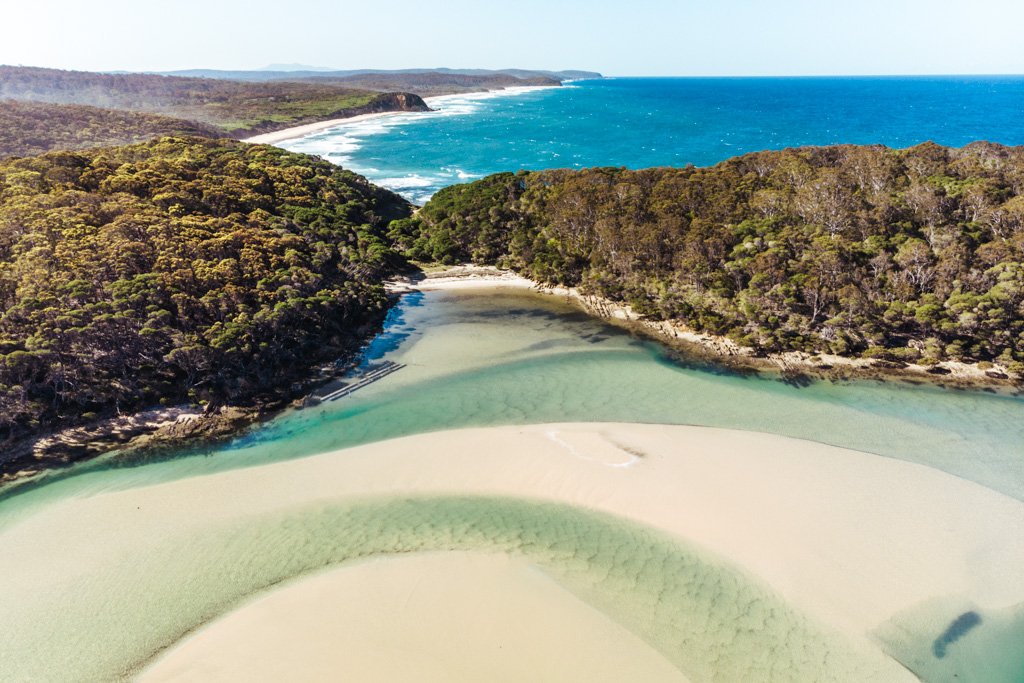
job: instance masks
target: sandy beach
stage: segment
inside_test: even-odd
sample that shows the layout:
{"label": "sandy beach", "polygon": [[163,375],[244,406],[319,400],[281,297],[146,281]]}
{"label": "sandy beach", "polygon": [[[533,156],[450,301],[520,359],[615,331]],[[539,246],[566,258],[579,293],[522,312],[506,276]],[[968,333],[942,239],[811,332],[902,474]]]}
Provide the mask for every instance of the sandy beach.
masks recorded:
{"label": "sandy beach", "polygon": [[[256,144],[276,144],[333,128],[337,126],[362,121],[412,113],[416,112],[395,111],[356,115],[351,117],[335,119],[295,126],[246,138],[241,141]],[[510,96],[525,92],[546,88],[551,86],[522,86],[520,87],[511,87],[500,90],[424,97],[423,101],[432,109],[442,105],[447,99],[471,96]]]}
{"label": "sandy beach", "polygon": [[[104,655],[126,667],[178,641],[189,616],[208,624],[153,664],[144,680],[216,680],[212,672],[245,672],[249,637],[279,641],[268,653],[324,643],[315,633],[321,624],[340,624],[335,603],[309,599],[311,594],[357,595],[373,585],[375,572],[340,569],[265,591],[239,592],[238,577],[231,569],[252,550],[229,561],[242,529],[251,530],[270,517],[363,499],[412,500],[425,495],[465,495],[543,501],[609,514],[664,532],[764,587],[821,633],[837,633],[837,648],[858,664],[858,680],[913,680],[903,666],[885,654],[874,632],[896,628],[905,647],[927,652],[933,638],[968,605],[987,616],[1023,603],[1024,504],[978,485],[920,465],[773,435],[696,427],[593,423],[484,428],[423,434],[295,460],[66,500],[0,533],[0,568],[7,586],[0,603],[13,634],[6,646],[21,655],[7,662],[50,661],[96,650],[104,620],[118,628],[121,647]],[[389,647],[403,648],[404,611],[383,609],[377,629],[347,631],[345,650],[380,652],[379,634],[397,634]],[[495,568],[486,564],[466,569],[473,581],[496,582],[508,587],[510,623],[524,590],[522,565]],[[615,629],[570,599],[546,600],[556,618],[609,634]],[[191,552],[244,598],[204,596],[202,584],[216,585],[217,577],[203,574],[184,602],[175,587],[196,582]],[[494,647],[495,633],[477,630],[466,632],[459,649],[480,653]],[[177,622],[164,625],[144,615],[144,604],[171,600]],[[942,666],[969,667],[978,657],[968,638]],[[396,585],[413,585],[423,566],[412,561],[393,568]],[[290,521],[270,547],[291,562],[287,547],[301,530]],[[455,586],[437,599],[455,605],[473,602]],[[584,644],[559,638],[565,655],[584,657]],[[93,626],[62,635],[60,628],[74,628],[77,613]],[[371,656],[360,680],[389,680],[375,675]],[[766,672],[737,670],[744,680],[764,680]],[[541,652],[539,643],[520,641],[520,652]],[[308,662],[310,672],[330,667],[330,654],[324,663]],[[438,561],[437,576],[453,571],[446,561]],[[818,671],[826,661],[797,662]],[[546,657],[536,654],[538,681]],[[353,609],[373,612],[373,599]],[[41,617],[61,611],[59,624]],[[266,680],[276,680],[268,664]],[[642,619],[628,629],[645,628]],[[719,600],[713,609],[730,609]]]}
{"label": "sandy beach", "polygon": [[[255,144],[275,144],[330,129],[340,125],[353,123],[361,121],[410,113],[398,111],[394,112],[384,112],[358,115],[346,118],[334,119],[296,126],[250,137],[241,141]],[[428,106],[430,97],[426,99]]]}

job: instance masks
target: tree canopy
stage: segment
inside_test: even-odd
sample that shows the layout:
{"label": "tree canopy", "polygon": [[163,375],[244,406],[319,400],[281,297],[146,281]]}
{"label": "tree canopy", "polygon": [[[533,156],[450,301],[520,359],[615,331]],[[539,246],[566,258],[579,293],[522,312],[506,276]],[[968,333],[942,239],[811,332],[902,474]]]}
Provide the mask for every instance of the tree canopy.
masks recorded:
{"label": "tree canopy", "polygon": [[947,359],[1000,362],[1020,373],[1024,363],[1024,149],[983,143],[951,150],[929,143],[899,151],[877,146],[835,146],[748,154],[708,168],[659,168],[635,171],[618,168],[507,173],[440,191],[412,220],[396,222],[390,236],[415,258],[450,262],[466,260],[507,265],[543,282],[569,285],[629,304],[650,317],[678,320],[695,329],[726,336],[761,351],[801,351],[931,362]]}
{"label": "tree canopy", "polygon": [[384,238],[389,221],[408,216],[411,208],[403,199],[325,161],[271,147],[197,138],[164,138],[145,144],[80,152],[62,152],[0,162],[0,445],[48,428],[165,402],[192,400],[244,403],[261,394],[285,387],[313,364],[336,357],[378,321],[387,304],[381,282],[402,261]]}

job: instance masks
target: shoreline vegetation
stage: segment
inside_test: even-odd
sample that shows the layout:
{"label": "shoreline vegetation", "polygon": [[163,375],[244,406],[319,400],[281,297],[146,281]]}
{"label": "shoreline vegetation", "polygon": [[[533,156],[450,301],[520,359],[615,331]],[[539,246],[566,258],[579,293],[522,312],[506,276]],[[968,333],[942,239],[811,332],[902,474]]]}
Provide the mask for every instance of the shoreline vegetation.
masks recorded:
{"label": "shoreline vegetation", "polygon": [[1024,148],[977,142],[958,149],[927,143],[906,149],[845,145],[752,153],[703,168],[603,168],[504,173],[440,190],[412,219],[397,222],[388,233],[407,257],[424,262],[475,263],[511,269],[543,284],[569,287],[627,306],[645,318],[733,342],[718,352],[734,356],[739,348],[755,348],[757,357],[776,356],[786,364],[803,358],[827,367],[835,357],[870,360],[873,367],[928,366],[928,374],[950,376],[952,363],[976,365],[992,383],[1014,383],[1024,370]]}
{"label": "shoreline vegetation", "polygon": [[[154,142],[82,152],[61,152],[0,163],[0,456],[0,472],[5,476],[86,457],[145,432],[161,429],[175,435],[225,433],[282,404],[309,381],[309,369],[351,356],[379,327],[389,306],[382,282],[404,266],[404,260],[388,247],[384,234],[390,221],[410,215],[412,206],[398,196],[328,162],[273,147],[201,138],[164,138]],[[141,410],[156,411],[138,418],[124,417]],[[70,429],[39,439],[62,425]]]}

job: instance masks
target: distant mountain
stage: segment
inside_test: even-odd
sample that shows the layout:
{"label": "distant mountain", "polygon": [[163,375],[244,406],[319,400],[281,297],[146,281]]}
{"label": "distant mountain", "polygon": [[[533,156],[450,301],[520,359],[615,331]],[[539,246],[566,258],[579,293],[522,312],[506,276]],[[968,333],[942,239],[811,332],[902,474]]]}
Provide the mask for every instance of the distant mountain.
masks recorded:
{"label": "distant mountain", "polygon": [[578,70],[565,70],[559,71],[512,69],[491,70],[483,69],[455,69],[447,68],[382,70],[376,69],[332,70],[313,67],[305,68],[294,68],[302,65],[273,65],[262,70],[240,71],[205,69],[198,69],[161,72],[162,75],[197,77],[236,80],[262,81],[267,80],[290,80],[314,77],[319,78],[347,78],[355,76],[378,75],[435,74],[470,76],[510,76],[523,79],[548,78],[560,81],[588,78],[602,78],[601,73]]}
{"label": "distant mountain", "polygon": [[307,71],[308,72],[328,72],[336,70],[330,67],[320,67],[307,65],[296,63],[274,63],[257,70],[260,71],[283,72]]}

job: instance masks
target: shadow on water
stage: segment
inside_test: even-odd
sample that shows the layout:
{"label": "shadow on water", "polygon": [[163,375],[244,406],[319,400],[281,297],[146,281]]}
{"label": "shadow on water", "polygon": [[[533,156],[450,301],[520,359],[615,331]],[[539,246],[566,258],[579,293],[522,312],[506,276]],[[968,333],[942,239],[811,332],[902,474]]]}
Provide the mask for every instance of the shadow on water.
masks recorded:
{"label": "shadow on water", "polygon": [[396,350],[416,331],[415,327],[407,325],[406,312],[410,309],[424,307],[424,294],[420,292],[410,292],[402,297],[402,304],[394,306],[390,309],[382,325],[382,331],[371,340],[364,348],[361,354],[357,369],[361,371],[366,369],[371,363]]}
{"label": "shadow on water", "polygon": [[948,646],[954,643],[965,635],[972,629],[981,624],[982,620],[981,616],[975,611],[968,611],[957,617],[947,628],[940,637],[933,642],[932,650],[935,657],[941,659],[946,656]]}

